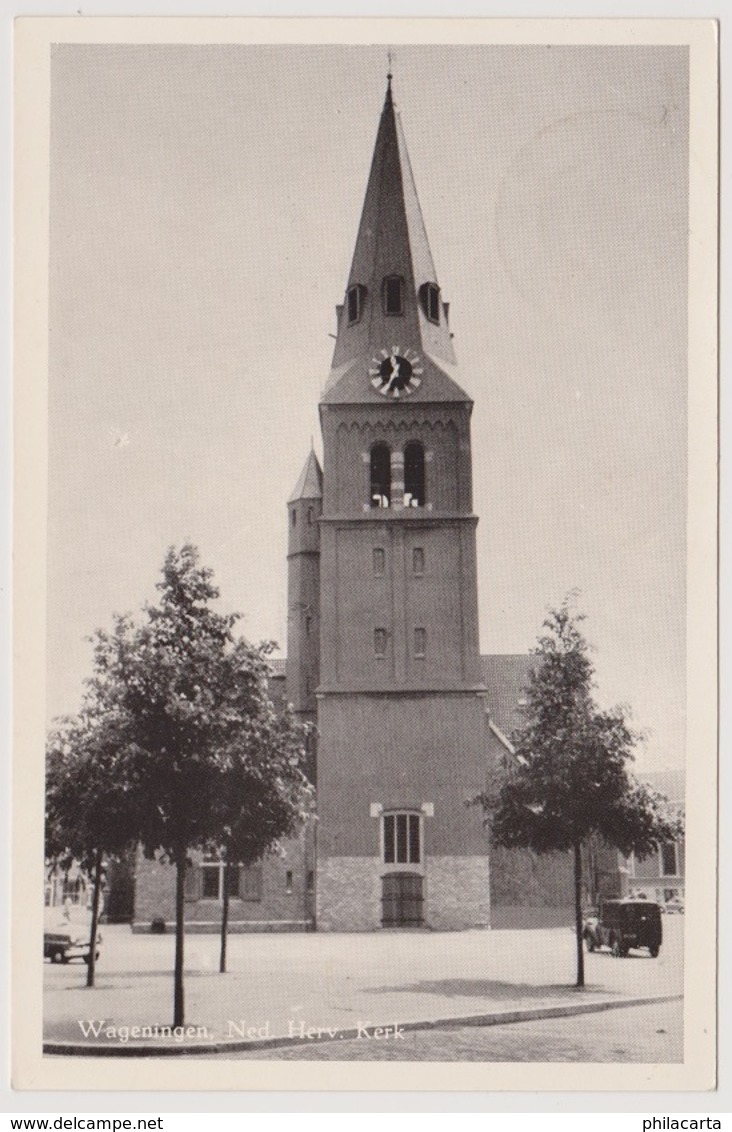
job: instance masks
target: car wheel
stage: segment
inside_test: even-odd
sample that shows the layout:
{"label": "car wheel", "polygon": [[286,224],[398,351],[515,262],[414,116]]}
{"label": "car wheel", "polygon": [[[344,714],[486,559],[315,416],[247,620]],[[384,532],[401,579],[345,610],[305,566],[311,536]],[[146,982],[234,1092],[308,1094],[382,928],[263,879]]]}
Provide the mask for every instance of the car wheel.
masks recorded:
{"label": "car wheel", "polygon": [[657,958],[661,947],[657,945],[649,948],[651,958]]}
{"label": "car wheel", "polygon": [[51,963],[59,963],[62,959],[63,953],[56,949],[50,951],[49,956]]}

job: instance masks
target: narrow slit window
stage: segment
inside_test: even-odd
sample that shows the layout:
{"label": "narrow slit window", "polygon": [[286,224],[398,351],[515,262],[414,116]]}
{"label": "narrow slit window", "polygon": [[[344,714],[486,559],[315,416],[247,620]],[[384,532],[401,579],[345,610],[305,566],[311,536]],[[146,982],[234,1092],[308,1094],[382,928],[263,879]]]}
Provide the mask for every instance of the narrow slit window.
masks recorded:
{"label": "narrow slit window", "polygon": [[377,658],[382,658],[386,656],[387,636],[387,632],[385,628],[376,628],[374,631],[374,653]]}
{"label": "narrow slit window", "polygon": [[291,870],[287,870],[285,880],[285,889],[286,893],[290,894],[293,890],[293,873]]}
{"label": "narrow slit window", "polygon": [[417,627],[414,631],[414,654],[416,658],[421,658],[425,657],[426,651],[426,630],[422,627]]}
{"label": "narrow slit window", "polygon": [[377,547],[373,549],[373,575],[379,577],[384,575],[385,571],[385,548]]}
{"label": "narrow slit window", "polygon": [[413,572],[415,576],[423,576],[425,565],[424,548],[420,547],[413,547]]}
{"label": "narrow slit window", "polygon": [[314,510],[312,506],[309,506],[307,510],[307,521],[308,525],[313,525]]}
{"label": "narrow slit window", "polygon": [[383,289],[384,313],[388,315],[401,315],[403,312],[403,299],[404,281],[401,276],[394,275],[384,278]]}
{"label": "narrow slit window", "polygon": [[405,493],[404,498],[405,506],[414,507],[423,507],[425,503],[425,454],[423,445],[417,441],[412,441],[407,444],[404,451],[404,471]]}
{"label": "narrow slit window", "polygon": [[375,508],[388,508],[390,504],[391,490],[391,453],[387,444],[377,443],[371,448],[370,463],[370,507]]}

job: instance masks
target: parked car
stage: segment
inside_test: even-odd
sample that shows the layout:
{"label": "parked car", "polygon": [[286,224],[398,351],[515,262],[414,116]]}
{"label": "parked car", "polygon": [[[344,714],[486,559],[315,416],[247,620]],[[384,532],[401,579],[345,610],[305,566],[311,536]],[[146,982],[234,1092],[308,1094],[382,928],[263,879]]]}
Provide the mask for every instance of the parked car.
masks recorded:
{"label": "parked car", "polygon": [[669,914],[684,914],[685,909],[683,900],[680,896],[675,896],[666,901],[663,910]]}
{"label": "parked car", "polygon": [[587,950],[591,952],[602,947],[608,947],[614,956],[625,957],[631,948],[646,948],[654,958],[658,956],[662,941],[661,907],[655,902],[636,899],[621,900],[608,900],[601,903],[597,916],[585,920],[583,934]]}
{"label": "parked car", "polygon": [[[44,926],[44,959],[48,958],[53,963],[67,963],[72,959],[81,958],[85,963],[89,963],[91,922],[88,916],[69,918],[61,909],[53,909],[47,914]],[[95,958],[99,958],[102,936],[98,931],[96,941],[97,948]]]}

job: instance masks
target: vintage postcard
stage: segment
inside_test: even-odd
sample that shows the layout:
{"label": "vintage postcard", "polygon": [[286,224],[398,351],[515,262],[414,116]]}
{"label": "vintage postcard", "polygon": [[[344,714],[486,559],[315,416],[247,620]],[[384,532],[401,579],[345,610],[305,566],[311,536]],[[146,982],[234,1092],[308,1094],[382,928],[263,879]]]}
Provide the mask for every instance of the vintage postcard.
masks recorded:
{"label": "vintage postcard", "polygon": [[716,1072],[716,622],[717,26],[710,20],[333,20],[24,18],[16,23],[15,678],[13,980],[13,1086],[18,1089],[712,1090]]}

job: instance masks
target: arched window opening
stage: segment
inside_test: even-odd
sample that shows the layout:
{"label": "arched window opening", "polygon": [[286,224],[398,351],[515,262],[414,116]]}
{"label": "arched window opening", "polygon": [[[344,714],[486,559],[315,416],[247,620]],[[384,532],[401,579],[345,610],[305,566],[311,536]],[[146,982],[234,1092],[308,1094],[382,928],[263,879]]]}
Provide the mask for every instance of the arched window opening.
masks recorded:
{"label": "arched window opening", "polygon": [[401,315],[403,312],[403,299],[404,281],[401,276],[394,275],[385,277],[383,283],[383,294],[384,312],[388,315]]}
{"label": "arched window opening", "polygon": [[310,505],[307,510],[307,521],[308,525],[312,525],[314,517],[314,508]]}
{"label": "arched window opening", "polygon": [[386,508],[390,506],[391,490],[391,453],[389,447],[382,443],[377,443],[371,448],[370,471],[370,506],[374,508]]}
{"label": "arched window opening", "polygon": [[440,320],[440,288],[434,283],[425,283],[420,288],[419,293],[420,303],[425,314],[428,319],[433,322],[439,324]]}
{"label": "arched window opening", "polygon": [[405,486],[404,503],[405,507],[421,507],[425,505],[425,457],[423,445],[419,442],[414,441],[407,444],[404,454],[404,476]]}

